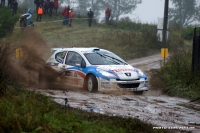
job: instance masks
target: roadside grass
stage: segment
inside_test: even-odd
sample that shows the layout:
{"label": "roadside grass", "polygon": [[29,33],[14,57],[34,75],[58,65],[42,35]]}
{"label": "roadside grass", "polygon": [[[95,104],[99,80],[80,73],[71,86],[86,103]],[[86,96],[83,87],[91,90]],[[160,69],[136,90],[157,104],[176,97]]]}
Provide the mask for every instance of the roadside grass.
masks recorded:
{"label": "roadside grass", "polygon": [[146,124],[137,119],[131,118],[124,118],[116,116],[110,116],[84,111],[77,109],[72,108],[68,106],[66,107],[59,105],[52,101],[52,99],[41,94],[35,93],[26,89],[22,86],[17,85],[13,85],[8,87],[5,95],[1,96],[0,101],[0,132],[13,133],[23,132],[36,133],[50,132],[55,133],[55,132],[70,133],[131,133],[166,133],[170,131],[166,130],[161,130],[163,129],[158,130],[152,129],[153,125]]}
{"label": "roadside grass", "polygon": [[[94,19],[92,27],[88,27],[87,20],[88,19],[74,18],[72,25],[72,27],[64,26],[62,25],[62,21],[54,22],[50,21],[53,19],[46,16],[42,20],[42,22],[35,23],[35,27],[43,38],[47,41],[50,47],[94,47],[104,48],[109,50],[115,53],[121,57],[126,60],[145,56],[154,54],[160,52],[161,45],[157,40],[156,34],[157,30],[155,25],[149,25],[135,24],[131,23],[124,27],[120,26],[125,22],[119,22],[117,26],[110,24],[109,25],[103,24],[97,24]],[[54,17],[54,21],[58,20],[62,20],[62,16],[57,15],[59,17]],[[135,28],[126,28],[132,24]]]}

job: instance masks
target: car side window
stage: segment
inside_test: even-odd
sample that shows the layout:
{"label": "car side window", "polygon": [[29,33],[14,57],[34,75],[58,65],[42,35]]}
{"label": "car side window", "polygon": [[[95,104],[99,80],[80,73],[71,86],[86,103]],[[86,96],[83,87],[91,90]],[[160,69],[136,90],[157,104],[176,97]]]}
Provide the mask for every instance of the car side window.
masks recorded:
{"label": "car side window", "polygon": [[71,52],[73,51],[69,52],[68,53],[66,59],[65,64],[75,66],[80,66],[83,59],[80,54],[79,54],[75,52]]}
{"label": "car side window", "polygon": [[56,61],[60,63],[63,63],[65,57],[67,52],[60,52],[56,54],[55,57]]}

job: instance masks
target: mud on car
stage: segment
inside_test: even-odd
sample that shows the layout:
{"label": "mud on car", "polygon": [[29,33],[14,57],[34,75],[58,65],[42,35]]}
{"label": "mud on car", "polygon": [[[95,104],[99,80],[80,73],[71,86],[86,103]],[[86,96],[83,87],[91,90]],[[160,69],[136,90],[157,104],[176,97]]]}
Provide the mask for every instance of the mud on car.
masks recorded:
{"label": "mud on car", "polygon": [[136,93],[141,93],[144,91],[148,91],[148,78],[141,70],[130,65],[121,58],[112,52],[107,50],[94,47],[86,48],[78,48],[72,47],[74,48],[52,48],[53,53],[49,59],[45,63],[45,65],[50,67],[58,73],[57,75],[55,74],[53,78],[57,78],[56,82],[59,84],[60,83],[75,87],[78,87],[89,91],[90,92],[96,92],[104,90],[104,91],[109,90],[113,90],[132,91]]}

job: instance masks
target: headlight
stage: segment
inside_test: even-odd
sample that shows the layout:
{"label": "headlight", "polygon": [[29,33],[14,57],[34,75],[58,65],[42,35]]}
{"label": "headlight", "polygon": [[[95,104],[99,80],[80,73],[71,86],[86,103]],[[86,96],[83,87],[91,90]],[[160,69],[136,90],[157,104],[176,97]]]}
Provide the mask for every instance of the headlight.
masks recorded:
{"label": "headlight", "polygon": [[143,76],[144,74],[139,68],[138,70],[138,74],[139,76]]}
{"label": "headlight", "polygon": [[98,69],[96,70],[104,76],[111,78],[116,78],[116,76],[115,75],[100,69]]}

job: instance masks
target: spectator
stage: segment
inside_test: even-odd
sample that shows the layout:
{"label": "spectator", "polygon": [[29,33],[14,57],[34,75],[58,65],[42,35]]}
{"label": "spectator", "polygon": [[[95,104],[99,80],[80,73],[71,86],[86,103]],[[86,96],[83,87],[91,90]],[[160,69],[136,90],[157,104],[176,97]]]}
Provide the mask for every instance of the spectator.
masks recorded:
{"label": "spectator", "polygon": [[30,17],[27,18],[28,24],[28,25],[33,26],[34,26],[33,22],[33,18],[32,17],[33,13],[31,9],[28,9],[26,13],[31,15],[30,16]]}
{"label": "spectator", "polygon": [[63,18],[63,25],[67,25],[67,18],[68,20],[67,15],[67,8],[66,5],[62,12]]}
{"label": "spectator", "polygon": [[54,1],[52,0],[50,0],[49,7],[49,16],[52,17],[52,14],[54,6]]}
{"label": "spectator", "polygon": [[44,15],[47,14],[48,14],[49,6],[49,2],[50,1],[46,0],[44,2]]}
{"label": "spectator", "polygon": [[5,0],[1,0],[1,5],[0,3],[1,6],[5,6]]}
{"label": "spectator", "polygon": [[54,0],[54,13],[57,14],[57,12],[59,4],[58,5],[58,0]]}
{"label": "spectator", "polygon": [[34,2],[36,6],[36,11],[37,11],[40,4],[40,1],[38,0],[34,0]]}
{"label": "spectator", "polygon": [[110,18],[111,12],[111,11],[108,7],[105,11],[105,14],[106,22],[108,22]]}
{"label": "spectator", "polygon": [[42,17],[43,11],[42,5],[41,4],[38,8],[37,13],[37,20],[36,21],[38,21],[39,20],[40,22]]}
{"label": "spectator", "polygon": [[93,14],[94,16],[92,9],[90,7],[90,11],[87,13],[88,19],[88,24],[90,28],[92,24]]}
{"label": "spectator", "polygon": [[18,2],[15,0],[14,0],[12,4],[12,10],[13,8],[12,16],[14,16],[17,12],[18,6]]}
{"label": "spectator", "polygon": [[10,7],[12,7],[13,0],[8,0],[8,7],[12,8]]}
{"label": "spectator", "polygon": [[69,12],[69,27],[73,26],[72,25],[72,20],[74,16],[73,10],[72,8]]}

